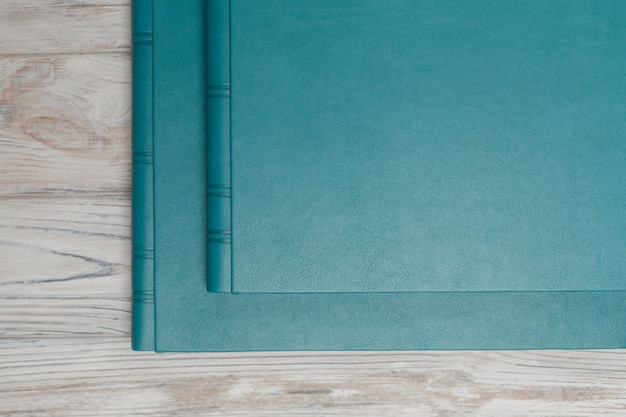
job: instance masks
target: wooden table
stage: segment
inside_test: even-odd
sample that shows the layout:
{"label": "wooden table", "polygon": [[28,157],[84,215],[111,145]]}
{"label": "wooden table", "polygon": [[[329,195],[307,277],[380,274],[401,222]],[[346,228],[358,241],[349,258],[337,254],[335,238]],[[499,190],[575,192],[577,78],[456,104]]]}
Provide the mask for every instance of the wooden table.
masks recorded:
{"label": "wooden table", "polygon": [[626,416],[626,351],[442,352],[183,354],[136,353],[130,350],[130,115],[130,0],[3,0],[0,13],[0,416],[129,416],[133,415],[280,416],[306,415],[361,416]]}

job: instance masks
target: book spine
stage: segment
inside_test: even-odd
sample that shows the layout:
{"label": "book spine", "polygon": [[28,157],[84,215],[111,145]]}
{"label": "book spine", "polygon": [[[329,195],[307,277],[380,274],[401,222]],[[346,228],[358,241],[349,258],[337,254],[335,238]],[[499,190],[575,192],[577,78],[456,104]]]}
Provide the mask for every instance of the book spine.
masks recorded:
{"label": "book spine", "polygon": [[207,174],[208,196],[207,264],[208,268],[207,287],[209,292],[231,292],[231,256],[232,244],[231,221],[230,142],[230,110],[231,96],[230,73],[230,0],[213,0],[206,3],[207,56],[207,132],[208,166]]}
{"label": "book spine", "polygon": [[132,347],[135,350],[154,350],[155,344],[154,240],[154,209],[153,202],[154,180],[153,125],[153,67],[152,0],[132,0],[132,78],[133,82],[132,99],[132,158],[133,162],[132,173]]}

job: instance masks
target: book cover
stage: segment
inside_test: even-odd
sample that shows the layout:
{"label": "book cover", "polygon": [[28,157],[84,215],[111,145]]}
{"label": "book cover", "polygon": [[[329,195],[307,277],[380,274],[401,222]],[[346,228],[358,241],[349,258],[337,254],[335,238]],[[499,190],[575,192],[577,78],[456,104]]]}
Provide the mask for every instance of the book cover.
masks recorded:
{"label": "book cover", "polygon": [[291,2],[287,0],[188,0],[178,3],[134,1],[133,334],[135,349],[164,351],[604,348],[624,346],[626,246],[626,153],[624,105],[626,42],[626,14],[618,4],[580,1],[509,2],[505,4],[393,0]]}

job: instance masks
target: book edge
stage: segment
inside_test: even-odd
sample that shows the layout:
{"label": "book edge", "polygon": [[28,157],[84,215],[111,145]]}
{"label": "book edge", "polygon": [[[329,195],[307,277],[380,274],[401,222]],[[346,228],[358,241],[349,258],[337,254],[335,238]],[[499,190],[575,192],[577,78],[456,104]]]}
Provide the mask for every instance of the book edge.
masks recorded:
{"label": "book edge", "polygon": [[155,344],[154,239],[154,157],[153,134],[153,50],[152,0],[132,0],[132,103],[133,113],[132,120],[132,226],[132,349],[137,350],[154,350]]}
{"label": "book edge", "polygon": [[207,124],[206,128],[207,156],[207,291],[218,293],[232,293],[232,264],[231,187],[230,157],[231,137],[230,127],[231,121],[230,34],[230,0],[216,0],[205,3],[204,23],[205,27],[206,99]]}

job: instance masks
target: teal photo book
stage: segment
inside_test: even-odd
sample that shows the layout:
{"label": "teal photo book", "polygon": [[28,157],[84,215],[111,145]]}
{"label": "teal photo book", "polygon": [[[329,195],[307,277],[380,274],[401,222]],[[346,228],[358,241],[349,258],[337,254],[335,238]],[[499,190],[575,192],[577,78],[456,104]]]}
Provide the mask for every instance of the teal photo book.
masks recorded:
{"label": "teal photo book", "polygon": [[462,349],[558,349],[626,347],[626,8],[622,1],[554,0],[471,1],[451,0],[133,0],[133,294],[133,349],[160,351],[379,350]]}

